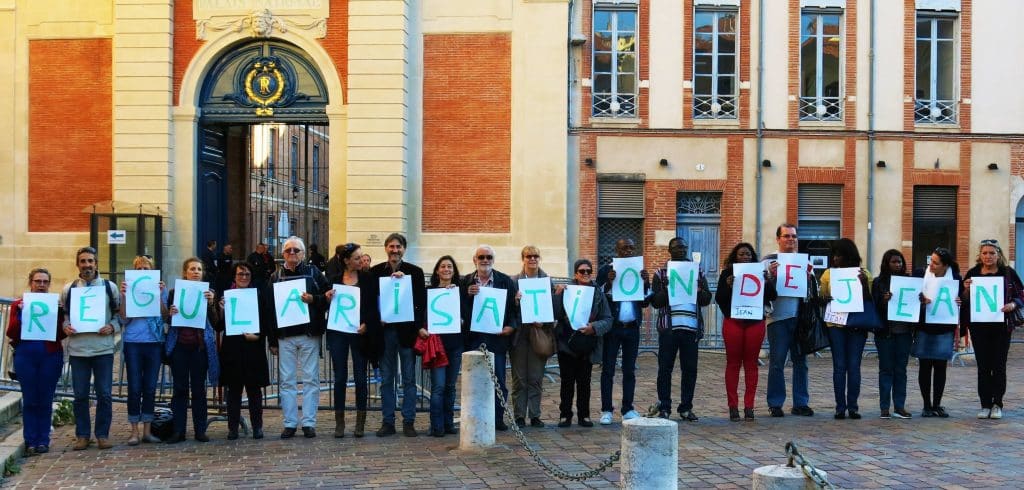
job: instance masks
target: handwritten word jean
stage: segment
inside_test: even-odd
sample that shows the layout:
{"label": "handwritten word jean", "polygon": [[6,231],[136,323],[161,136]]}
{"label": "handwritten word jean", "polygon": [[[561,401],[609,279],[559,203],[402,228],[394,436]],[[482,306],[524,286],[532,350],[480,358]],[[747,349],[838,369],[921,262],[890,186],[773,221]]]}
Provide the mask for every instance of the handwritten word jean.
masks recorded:
{"label": "handwritten word jean", "polygon": [[[827,323],[832,356],[834,393],[836,404],[835,419],[845,419],[848,414],[850,419],[861,419],[858,402],[861,386],[861,362],[868,332],[833,323]],[[830,275],[833,269],[827,269],[821,277],[820,293],[822,297],[833,297],[845,301],[852,295],[870,296],[870,289],[868,285],[871,279],[867,271],[861,268],[862,279],[846,283],[843,290],[831,290]],[[864,302],[864,308],[875,308],[870,302]]]}
{"label": "handwritten word jean", "polygon": [[[14,366],[22,391],[22,419],[26,456],[49,452],[54,393],[63,367],[63,350],[61,341],[66,337],[64,330],[56,328],[64,322],[63,310],[56,312],[56,323],[47,328],[55,340],[22,340],[22,313],[28,311],[26,330],[35,327],[42,331],[44,325],[36,319],[35,313],[41,313],[50,308],[37,305],[25,305],[23,297],[12,304],[9,311],[9,322],[6,333],[14,350]],[[50,275],[45,269],[34,269],[29,278],[30,291],[34,293],[49,293]]]}

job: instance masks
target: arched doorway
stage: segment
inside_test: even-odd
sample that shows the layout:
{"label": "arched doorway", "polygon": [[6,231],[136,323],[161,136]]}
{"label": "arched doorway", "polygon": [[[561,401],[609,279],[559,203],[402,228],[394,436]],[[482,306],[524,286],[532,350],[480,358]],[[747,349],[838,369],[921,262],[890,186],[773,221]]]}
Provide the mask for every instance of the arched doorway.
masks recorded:
{"label": "arched doorway", "polygon": [[272,254],[277,254],[276,246],[290,235],[302,236],[309,244],[318,243],[322,246],[328,240],[329,170],[330,139],[327,119],[328,91],[314,61],[300,48],[282,40],[263,40],[240,43],[228,49],[211,64],[202,83],[198,101],[199,111],[195,183],[196,187],[195,251],[200,252],[209,241],[234,245],[234,257],[243,257],[259,243],[268,243]]}

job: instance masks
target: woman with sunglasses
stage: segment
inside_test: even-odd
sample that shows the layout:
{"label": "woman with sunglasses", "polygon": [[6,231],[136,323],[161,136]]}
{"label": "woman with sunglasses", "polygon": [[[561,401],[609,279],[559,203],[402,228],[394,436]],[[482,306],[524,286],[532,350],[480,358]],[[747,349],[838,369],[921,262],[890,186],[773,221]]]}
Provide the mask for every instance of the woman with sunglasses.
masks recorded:
{"label": "woman with sunglasses", "polygon": [[[905,409],[907,377],[907,366],[913,341],[914,323],[896,321],[888,319],[888,302],[892,298],[891,285],[892,277],[908,277],[905,258],[901,252],[891,248],[883,254],[879,274],[874,280],[871,287],[873,303],[883,328],[874,334],[874,338],[879,360],[879,371],[878,378],[879,390],[880,418],[887,419],[894,417],[901,419],[909,419],[913,416]],[[890,413],[890,405],[894,409]]]}
{"label": "woman with sunglasses", "polygon": [[[525,426],[527,415],[531,426],[541,428],[546,426],[540,417],[542,385],[547,357],[540,357],[534,351],[531,345],[531,329],[545,329],[550,333],[554,323],[537,323],[521,326],[513,336],[510,361],[512,368],[512,387],[511,394],[516,422],[519,427]],[[541,256],[538,248],[532,245],[528,245],[521,250],[521,259],[524,267],[519,274],[512,276],[512,280],[517,282],[521,279],[550,277],[540,266]],[[552,296],[565,287],[552,285]],[[516,296],[517,302],[521,301],[523,293],[520,289]]]}
{"label": "woman with sunglasses", "polygon": [[[155,392],[162,359],[161,351],[165,338],[165,325],[163,317],[167,315],[167,302],[168,294],[163,281],[159,281],[161,311],[163,316],[129,318],[126,313],[127,282],[122,281],[120,288],[121,298],[119,312],[124,327],[123,340],[123,355],[127,371],[128,391],[127,411],[132,432],[126,444],[133,446],[141,443],[156,443],[161,442],[159,438],[151,434],[150,425],[155,417]],[[133,270],[154,270],[153,260],[146,256],[137,256],[133,261]],[[139,432],[139,422],[143,423],[142,432]]]}
{"label": "woman with sunglasses", "polygon": [[[1009,267],[997,240],[981,240],[976,265],[965,274],[963,299],[967,306],[961,309],[961,325],[965,327],[960,332],[961,338],[969,333],[974,349],[978,372],[978,392],[982,409],[977,414],[978,419],[1000,419],[1003,415],[1003,399],[1006,389],[1006,366],[1013,326],[1009,321],[1014,311],[1024,306],[1020,295],[1024,287],[1020,278],[1013,268]],[[974,277],[1002,277],[1004,296],[1001,300],[1000,310],[1004,313],[1006,320],[999,322],[970,322],[969,289]]]}
{"label": "woman with sunglasses", "polygon": [[[23,433],[26,457],[49,452],[51,425],[54,395],[63,366],[63,350],[61,341],[67,336],[63,329],[57,328],[56,341],[32,340],[21,340],[23,299],[19,298],[11,304],[9,312],[9,323],[6,333],[15,352],[14,361],[15,371],[22,390],[22,407]],[[33,268],[28,275],[29,293],[48,293],[52,278],[46,268]],[[64,320],[63,308],[58,310],[57,325],[62,325]]]}
{"label": "woman with sunglasses", "polygon": [[[259,333],[244,333],[240,335],[224,335],[220,351],[221,374],[220,383],[225,389],[228,424],[228,440],[238,439],[238,428],[240,423],[242,392],[246,393],[253,438],[260,439],[264,438],[263,425],[263,396],[262,389],[270,384],[268,361],[266,355],[266,339],[273,333],[268,320],[274,315],[270,293],[257,288],[257,306],[260,318]],[[236,262],[232,269],[233,280],[228,289],[240,289],[255,288],[252,266],[246,262]],[[220,316],[224,317],[225,299],[221,298],[219,302]],[[226,328],[222,322],[217,329],[222,331]]]}
{"label": "woman with sunglasses", "polygon": [[605,294],[597,289],[593,279],[594,267],[588,259],[579,259],[574,264],[574,275],[571,285],[594,287],[589,321],[577,331],[573,327],[563,302],[567,289],[555,296],[553,305],[557,321],[556,334],[558,349],[557,355],[561,380],[560,401],[560,420],[557,426],[565,428],[571,426],[573,414],[572,410],[574,391],[576,396],[576,413],[578,424],[583,427],[594,427],[590,417],[591,379],[593,365],[603,362],[602,338],[612,327],[612,317]]}
{"label": "woman with sunglasses", "polygon": [[924,404],[921,416],[946,418],[950,416],[941,404],[945,386],[948,363],[953,354],[955,325],[930,323],[926,319],[925,310],[936,298],[930,296],[936,293],[928,293],[935,290],[933,283],[939,279],[954,279],[960,283],[957,293],[956,304],[961,304],[963,285],[959,271],[959,267],[949,249],[939,247],[931,254],[927,270],[921,269],[915,271],[914,276],[923,278],[921,298],[922,304],[922,311],[920,323],[916,332],[911,354],[919,359],[919,372],[918,381]]}
{"label": "woman with sunglasses", "polygon": [[[359,288],[360,314],[360,322],[357,333],[328,330],[326,334],[327,347],[331,355],[332,366],[335,374],[334,385],[335,438],[343,438],[345,430],[345,415],[348,375],[348,359],[351,352],[356,404],[356,423],[353,435],[358,438],[364,437],[368,396],[367,374],[369,362],[378,362],[383,349],[383,335],[379,328],[379,311],[377,307],[377,281],[361,269],[362,253],[360,245],[355,243],[347,243],[338,247],[338,257],[342,265],[341,271],[334,275],[328,275],[328,281],[332,284],[339,284]],[[333,289],[327,293],[329,300],[333,299],[334,293]]]}

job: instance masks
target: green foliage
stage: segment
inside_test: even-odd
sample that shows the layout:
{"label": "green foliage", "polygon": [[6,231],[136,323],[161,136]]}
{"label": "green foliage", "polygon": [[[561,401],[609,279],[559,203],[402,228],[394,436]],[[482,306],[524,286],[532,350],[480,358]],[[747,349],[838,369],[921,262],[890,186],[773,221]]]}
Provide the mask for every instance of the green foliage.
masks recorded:
{"label": "green foliage", "polygon": [[4,465],[3,476],[7,477],[19,474],[21,470],[20,466],[13,458],[7,460]]}
{"label": "green foliage", "polygon": [[54,409],[53,414],[52,423],[54,427],[58,427],[72,423],[74,419],[72,400],[62,399],[57,401],[57,407]]}

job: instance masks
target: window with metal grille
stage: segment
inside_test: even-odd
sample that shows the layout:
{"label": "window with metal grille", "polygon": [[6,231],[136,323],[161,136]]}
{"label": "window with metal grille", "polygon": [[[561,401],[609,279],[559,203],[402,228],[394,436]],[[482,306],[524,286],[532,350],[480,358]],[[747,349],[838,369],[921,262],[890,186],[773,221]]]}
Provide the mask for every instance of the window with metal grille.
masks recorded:
{"label": "window with metal grille", "polygon": [[615,254],[615,243],[621,239],[630,239],[634,241],[637,255],[643,255],[644,182],[636,180],[603,180],[598,182],[598,266],[610,263]]}
{"label": "window with metal grille", "polygon": [[693,51],[694,75],[693,85],[694,95],[693,109],[694,119],[735,119],[737,115],[737,50],[738,14],[735,8],[705,7],[695,8]]}
{"label": "window with metal grille", "polygon": [[611,3],[595,3],[593,16],[592,87],[592,114],[596,117],[608,117],[629,118],[636,117],[637,91],[637,7],[635,2],[617,2]]}
{"label": "window with metal grille", "polygon": [[958,14],[954,11],[918,11],[916,19],[915,56],[915,91],[914,106],[915,122],[923,123],[952,124],[957,123],[957,79],[958,56],[956,44]]}
{"label": "window with metal grille", "polygon": [[798,221],[799,251],[803,253],[828,256],[832,241],[841,237],[842,206],[842,186],[825,184],[800,184],[798,188]]}
{"label": "window with metal grille", "polygon": [[842,80],[841,76],[842,42],[842,10],[834,8],[804,8],[801,13],[800,84],[799,115],[801,120],[837,121],[842,120]]}
{"label": "window with metal grille", "polygon": [[292,185],[298,185],[298,171],[299,167],[298,154],[298,147],[299,145],[297,136],[292,136],[290,147],[290,177]]}
{"label": "window with metal grille", "polygon": [[913,241],[911,262],[915,268],[925,267],[932,252],[936,247],[943,247],[949,249],[956,256],[956,235],[957,187],[947,186],[914,186],[913,220]]}

